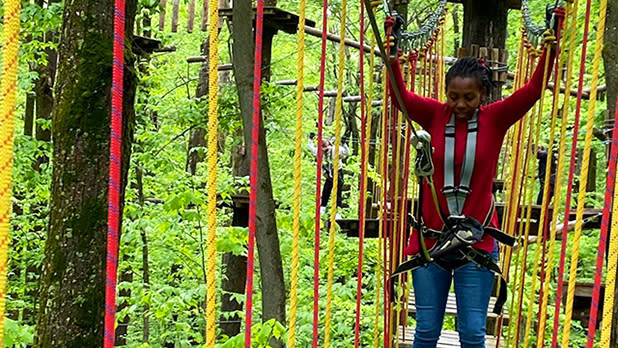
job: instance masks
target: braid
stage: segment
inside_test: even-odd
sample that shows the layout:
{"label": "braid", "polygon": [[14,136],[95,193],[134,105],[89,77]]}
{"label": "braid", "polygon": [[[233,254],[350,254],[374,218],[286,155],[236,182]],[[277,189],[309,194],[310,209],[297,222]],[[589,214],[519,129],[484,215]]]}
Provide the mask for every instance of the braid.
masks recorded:
{"label": "braid", "polygon": [[493,86],[491,70],[484,64],[484,62],[478,59],[470,57],[465,57],[457,60],[453,66],[448,71],[446,75],[446,86],[448,86],[452,79],[457,77],[466,78],[473,78],[477,80],[483,89],[489,94]]}

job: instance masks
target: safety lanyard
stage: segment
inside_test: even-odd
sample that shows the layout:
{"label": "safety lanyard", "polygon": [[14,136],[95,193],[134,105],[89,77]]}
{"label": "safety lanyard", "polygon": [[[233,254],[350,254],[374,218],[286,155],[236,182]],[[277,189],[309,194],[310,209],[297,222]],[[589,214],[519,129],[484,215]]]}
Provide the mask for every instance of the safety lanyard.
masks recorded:
{"label": "safety lanyard", "polygon": [[449,122],[446,126],[445,133],[444,179],[444,187],[442,191],[446,198],[450,216],[461,216],[466,199],[470,192],[470,186],[471,178],[474,168],[477,141],[478,127],[478,108],[474,113],[473,117],[468,121],[468,131],[465,154],[461,172],[460,181],[459,185],[455,187],[455,116],[453,112]]}

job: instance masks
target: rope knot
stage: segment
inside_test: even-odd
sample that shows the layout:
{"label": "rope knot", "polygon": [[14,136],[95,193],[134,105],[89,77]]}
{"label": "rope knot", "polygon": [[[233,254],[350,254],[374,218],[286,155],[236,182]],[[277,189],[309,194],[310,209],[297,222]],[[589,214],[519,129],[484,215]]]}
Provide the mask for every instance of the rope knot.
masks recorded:
{"label": "rope knot", "polygon": [[395,18],[391,16],[390,16],[385,19],[384,26],[387,28],[391,28],[393,27],[395,22]]}
{"label": "rope knot", "polygon": [[[566,11],[564,8],[560,7],[556,7],[554,10],[554,13],[556,17],[556,19],[564,19],[566,15]],[[574,0],[570,0],[572,1]]]}

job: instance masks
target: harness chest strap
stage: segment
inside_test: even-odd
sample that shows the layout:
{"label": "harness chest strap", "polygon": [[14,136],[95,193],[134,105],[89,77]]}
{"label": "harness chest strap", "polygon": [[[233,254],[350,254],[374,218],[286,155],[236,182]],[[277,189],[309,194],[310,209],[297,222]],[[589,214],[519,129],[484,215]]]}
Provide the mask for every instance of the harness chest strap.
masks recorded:
{"label": "harness chest strap", "polygon": [[467,197],[470,192],[470,184],[475,162],[478,130],[478,108],[470,120],[468,120],[467,128],[468,130],[465,155],[462,167],[459,186],[455,186],[455,115],[452,114],[449,122],[446,126],[445,133],[444,176],[444,187],[442,191],[446,198],[450,215],[462,215],[463,208]]}

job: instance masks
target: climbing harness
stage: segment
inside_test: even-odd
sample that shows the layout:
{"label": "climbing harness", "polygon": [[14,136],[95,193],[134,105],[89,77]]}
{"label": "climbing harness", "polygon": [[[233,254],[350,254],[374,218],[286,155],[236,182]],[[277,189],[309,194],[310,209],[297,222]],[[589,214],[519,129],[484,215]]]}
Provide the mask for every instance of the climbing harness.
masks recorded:
{"label": "climbing harness", "polygon": [[[445,130],[445,152],[444,169],[445,185],[442,191],[446,198],[448,205],[449,215],[444,214],[436,201],[436,208],[443,220],[444,228],[440,231],[427,228],[424,224],[422,218],[422,188],[419,192],[419,207],[417,211],[418,220],[409,216],[409,226],[417,230],[418,241],[421,252],[409,260],[399,265],[392,274],[393,283],[399,275],[418,268],[427,266],[430,262],[435,262],[448,269],[454,269],[468,262],[472,262],[493,272],[500,275],[502,272],[496,261],[486,252],[471,247],[483,238],[485,233],[493,237],[499,242],[512,247],[517,245],[515,238],[495,228],[488,226],[494,211],[493,203],[485,219],[482,223],[473,218],[462,215],[463,208],[467,197],[470,192],[470,183],[474,167],[477,143],[478,127],[478,109],[473,116],[468,122],[467,127],[468,131],[466,147],[459,185],[455,185],[454,155],[455,151],[455,117],[453,113]],[[419,182],[430,181],[434,170],[431,160],[430,134],[420,130],[411,142],[417,150],[417,156],[415,162],[415,173],[419,178]],[[499,313],[506,299],[506,283],[502,277],[503,287],[493,312]],[[424,242],[425,238],[435,239],[437,243],[428,251]],[[434,185],[430,185],[431,190],[435,191]]]}

